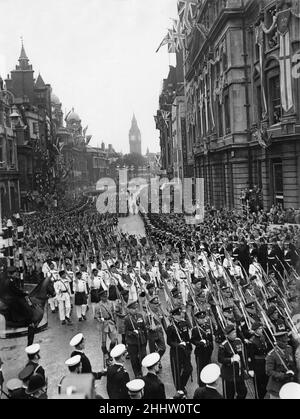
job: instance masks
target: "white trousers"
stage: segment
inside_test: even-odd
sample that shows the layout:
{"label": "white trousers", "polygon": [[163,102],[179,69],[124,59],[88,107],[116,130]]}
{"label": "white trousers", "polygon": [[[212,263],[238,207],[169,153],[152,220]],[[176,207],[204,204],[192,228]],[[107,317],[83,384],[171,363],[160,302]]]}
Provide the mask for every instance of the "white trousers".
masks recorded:
{"label": "white trousers", "polygon": [[52,311],[55,311],[55,308],[58,306],[58,302],[56,297],[52,297],[54,298],[50,298],[49,297],[48,302]]}
{"label": "white trousers", "polygon": [[80,306],[75,306],[76,308],[76,314],[78,318],[78,319],[82,317],[82,315],[85,316],[87,308],[87,305],[82,305]]}
{"label": "white trousers", "polygon": [[64,321],[66,317],[70,319],[71,305],[70,297],[67,293],[64,300],[59,300],[58,303],[59,313],[59,317],[61,321]]}

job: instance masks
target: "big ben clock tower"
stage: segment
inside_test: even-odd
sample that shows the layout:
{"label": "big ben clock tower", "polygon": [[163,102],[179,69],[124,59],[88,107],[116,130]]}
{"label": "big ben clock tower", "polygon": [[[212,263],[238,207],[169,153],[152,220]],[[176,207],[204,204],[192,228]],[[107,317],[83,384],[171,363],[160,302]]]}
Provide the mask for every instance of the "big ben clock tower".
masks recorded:
{"label": "big ben clock tower", "polygon": [[129,133],[129,139],[130,149],[130,153],[136,153],[141,155],[142,154],[141,149],[141,133],[137,124],[137,121],[135,115],[133,115],[131,127]]}

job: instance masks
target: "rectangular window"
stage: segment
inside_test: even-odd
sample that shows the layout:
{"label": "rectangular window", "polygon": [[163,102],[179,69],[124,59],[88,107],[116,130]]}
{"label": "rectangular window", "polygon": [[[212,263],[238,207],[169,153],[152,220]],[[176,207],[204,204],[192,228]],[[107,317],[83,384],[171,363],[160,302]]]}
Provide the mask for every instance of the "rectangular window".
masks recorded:
{"label": "rectangular window", "polygon": [[12,140],[8,140],[8,165],[13,165],[14,161],[13,150],[13,142]]}
{"label": "rectangular window", "polygon": [[274,199],[275,203],[279,203],[283,204],[283,170],[282,161],[277,161],[273,163],[273,175],[274,195]]}
{"label": "rectangular window", "polygon": [[281,76],[277,75],[269,79],[269,89],[271,105],[270,119],[272,125],[280,122],[282,115],[281,99],[280,82],[280,77]]}
{"label": "rectangular window", "polygon": [[221,105],[219,101],[218,103],[218,135],[219,137],[223,137],[224,136],[223,123],[223,110],[222,103]]}
{"label": "rectangular window", "polygon": [[224,100],[225,118],[225,122],[226,134],[230,133],[231,131],[230,111],[230,105],[229,94],[226,94]]}

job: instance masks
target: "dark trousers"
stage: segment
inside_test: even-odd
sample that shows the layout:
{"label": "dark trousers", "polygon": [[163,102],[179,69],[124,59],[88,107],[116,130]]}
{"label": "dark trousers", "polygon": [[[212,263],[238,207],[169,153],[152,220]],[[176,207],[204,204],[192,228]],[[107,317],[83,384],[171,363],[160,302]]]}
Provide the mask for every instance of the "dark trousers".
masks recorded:
{"label": "dark trousers", "polygon": [[142,376],[142,368],[141,363],[142,359],[146,356],[146,344],[144,345],[139,345],[141,346],[135,345],[128,345],[127,348],[129,356],[131,361],[132,367],[135,377]]}
{"label": "dark trousers", "polygon": [[208,351],[206,351],[198,354],[196,355],[195,353],[195,357],[197,368],[197,382],[200,388],[201,387],[205,387],[205,384],[201,381],[200,376],[201,372],[205,366],[209,365],[211,362],[211,357],[212,351],[206,352]]}
{"label": "dark trousers", "polygon": [[225,390],[225,394],[224,395],[226,399],[234,399],[236,394],[236,399],[245,399],[247,394],[247,389],[245,383],[243,379],[238,379],[240,380],[232,381],[224,381]]}
{"label": "dark trousers", "polygon": [[166,346],[163,331],[159,329],[155,331],[149,331],[148,339],[149,341],[149,347],[150,353],[157,352],[158,352],[161,358],[164,354],[166,350]]}
{"label": "dark trousers", "polygon": [[170,358],[172,374],[174,383],[177,391],[179,390],[184,391],[187,383],[191,375],[193,369],[191,363],[191,351],[175,348],[170,349]]}
{"label": "dark trousers", "polygon": [[266,388],[268,383],[268,377],[264,372],[260,371],[259,372],[259,373],[255,371],[255,383],[257,395],[258,399],[264,399],[267,391],[266,392]]}

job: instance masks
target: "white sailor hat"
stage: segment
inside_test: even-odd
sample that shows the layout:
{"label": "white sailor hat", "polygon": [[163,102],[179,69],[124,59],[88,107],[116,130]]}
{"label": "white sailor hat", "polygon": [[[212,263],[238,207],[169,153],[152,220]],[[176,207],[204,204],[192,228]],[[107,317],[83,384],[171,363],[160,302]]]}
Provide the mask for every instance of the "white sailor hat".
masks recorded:
{"label": "white sailor hat", "polygon": [[201,372],[200,377],[201,381],[205,384],[211,384],[215,382],[219,377],[221,373],[220,368],[217,364],[210,364],[203,368],[203,369]]}
{"label": "white sailor hat", "polygon": [[38,344],[33,344],[29,346],[28,345],[25,349],[25,352],[29,355],[33,355],[37,354],[40,350],[40,345]]}
{"label": "white sailor hat", "polygon": [[118,344],[111,350],[110,355],[113,358],[117,358],[124,354],[126,351],[126,346],[123,344]]}
{"label": "white sailor hat", "polygon": [[299,383],[291,382],[283,385],[280,390],[279,395],[280,399],[300,399],[300,385]]}
{"label": "white sailor hat", "polygon": [[23,382],[21,380],[17,378],[12,378],[14,379],[10,379],[6,384],[7,389],[10,391],[14,391],[22,388],[23,386]]}
{"label": "white sailor hat", "polygon": [[70,344],[70,346],[75,347],[81,343],[84,337],[82,333],[80,333],[76,335],[71,339]]}
{"label": "white sailor hat", "polygon": [[76,355],[72,357],[65,361],[65,365],[69,367],[73,367],[80,364],[81,360],[81,356],[80,355]]}
{"label": "white sailor hat", "polygon": [[160,360],[160,355],[157,353],[152,353],[148,355],[142,360],[142,366],[146,368],[149,368],[157,364]]}
{"label": "white sailor hat", "polygon": [[145,382],[141,379],[134,379],[126,384],[126,386],[129,392],[135,393],[139,392],[144,388],[145,384]]}

